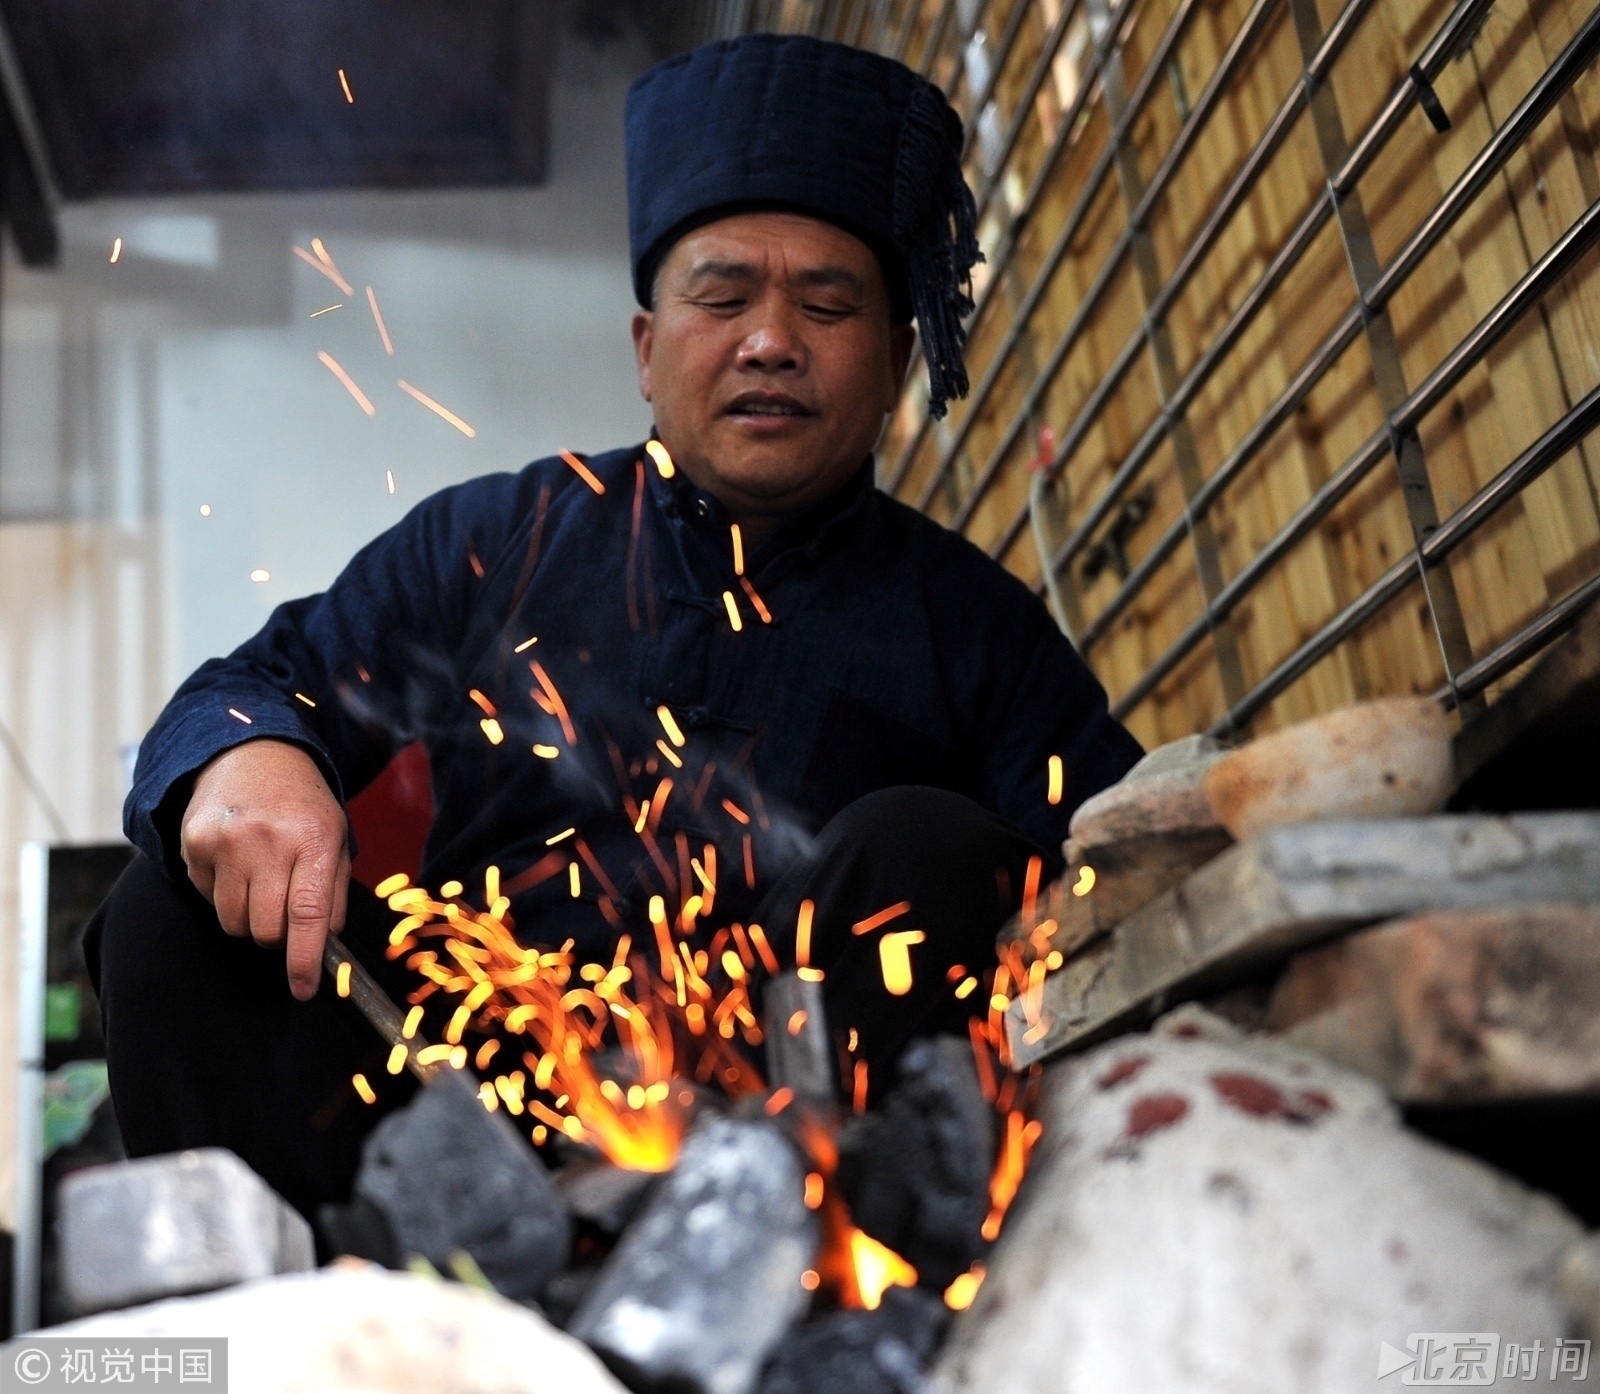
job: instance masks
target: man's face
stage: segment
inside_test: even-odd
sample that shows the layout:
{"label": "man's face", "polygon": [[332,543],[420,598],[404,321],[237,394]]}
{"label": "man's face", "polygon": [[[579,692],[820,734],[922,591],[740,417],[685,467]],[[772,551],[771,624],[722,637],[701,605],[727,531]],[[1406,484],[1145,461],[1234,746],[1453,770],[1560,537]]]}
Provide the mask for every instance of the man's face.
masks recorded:
{"label": "man's face", "polygon": [[655,310],[635,315],[633,329],[641,391],[652,405],[659,436],[685,474],[758,532],[833,492],[854,474],[875,444],[886,413],[893,408],[910,355],[911,330],[891,323],[888,296],[878,259],[864,243],[828,223],[790,213],[762,212],[727,217],[683,237],[668,253],[658,273]]}

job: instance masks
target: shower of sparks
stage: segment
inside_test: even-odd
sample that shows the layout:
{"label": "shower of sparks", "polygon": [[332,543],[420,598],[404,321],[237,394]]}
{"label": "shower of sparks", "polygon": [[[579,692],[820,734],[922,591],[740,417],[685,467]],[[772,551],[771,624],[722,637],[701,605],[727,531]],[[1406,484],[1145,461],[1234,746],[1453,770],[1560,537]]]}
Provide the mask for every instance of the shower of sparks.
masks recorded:
{"label": "shower of sparks", "polygon": [[[296,245],[293,250],[300,259],[338,286],[343,294],[350,296],[354,294],[353,289],[332,264],[321,260],[315,255]],[[320,244],[314,241],[314,246]]]}
{"label": "shower of sparks", "polygon": [[348,104],[354,104],[354,99],[349,82],[346,75],[345,70],[341,68],[338,71],[338,78],[345,97]]}
{"label": "shower of sparks", "polygon": [[908,901],[901,901],[875,913],[867,918],[854,924],[852,932],[856,935],[864,935],[910,911],[912,904]]}
{"label": "shower of sparks", "polygon": [[735,522],[731,527],[731,534],[733,558],[733,563],[735,574],[741,577],[744,575],[744,553],[741,527]]}
{"label": "shower of sparks", "polygon": [[312,313],[307,318],[317,318],[332,312],[343,308],[343,302],[339,302]]}
{"label": "shower of sparks", "polygon": [[319,351],[317,357],[347,390],[368,417],[376,416],[376,407],[337,361],[325,351]]}
{"label": "shower of sparks", "polygon": [[395,352],[391,339],[384,320],[379,308],[374,288],[369,285],[365,288],[366,297],[368,301],[375,324],[386,352],[389,356],[393,356]]}
{"label": "shower of sparks", "polygon": [[570,451],[564,450],[558,452],[562,460],[598,495],[604,495],[606,490],[604,485],[580,458]]}
{"label": "shower of sparks", "polygon": [[1048,758],[1047,801],[1050,806],[1056,806],[1061,803],[1064,792],[1064,767],[1061,755],[1053,754]]}
{"label": "shower of sparks", "polygon": [[392,469],[385,469],[385,475],[387,491],[392,496],[396,491],[396,484]]}
{"label": "shower of sparks", "polygon": [[402,379],[397,384],[400,388],[418,402],[443,419],[469,438],[477,436],[475,429],[427,394],[414,387]]}
{"label": "shower of sparks", "polygon": [[271,577],[270,572],[266,569],[262,568],[258,568],[251,571],[250,576],[251,581],[258,584],[270,581]]}
{"label": "shower of sparks", "polygon": [[110,264],[117,264],[120,259],[123,247],[123,240],[120,236],[114,239],[109,259]]}
{"label": "shower of sparks", "polygon": [[664,446],[658,440],[652,439],[645,443],[645,449],[656,466],[661,477],[665,479],[672,479],[677,471],[671,456]]}
{"label": "shower of sparks", "polygon": [[199,512],[202,517],[210,517],[212,514],[212,507],[207,503],[202,503],[199,507]]}

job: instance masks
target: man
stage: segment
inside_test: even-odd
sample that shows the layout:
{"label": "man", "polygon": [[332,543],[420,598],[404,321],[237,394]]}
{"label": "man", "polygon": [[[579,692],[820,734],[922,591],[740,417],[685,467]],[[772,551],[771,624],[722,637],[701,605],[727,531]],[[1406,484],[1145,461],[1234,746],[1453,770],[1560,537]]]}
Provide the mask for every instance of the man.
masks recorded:
{"label": "man", "polygon": [[[710,45],[656,67],[630,93],[627,123],[638,383],[655,410],[656,440],[584,459],[558,458],[442,491],[362,551],[326,593],[281,606],[257,636],[183,685],[143,745],[126,818],[140,857],[103,909],[94,933],[114,1099],[131,1152],[230,1145],[303,1209],[347,1193],[363,1135],[379,1112],[353,1102],[351,1071],[381,1075],[382,1047],[318,977],[324,936],[340,932],[398,996],[416,983],[381,955],[392,916],[350,879],[345,804],[409,741],[425,743],[437,806],[422,881],[460,881],[481,908],[487,868],[496,867],[520,937],[609,963],[621,932],[645,935],[651,896],[678,913],[709,861],[717,865],[716,922],[764,923],[785,953],[802,899],[815,903],[812,960],[826,969],[830,1028],[882,1081],[911,1034],[962,1023],[947,969],[984,970],[1034,855],[1054,874],[1072,808],[1130,768],[1139,747],[1107,714],[1103,691],[1027,589],[974,547],[875,490],[871,452],[907,369],[916,317],[936,412],[965,387],[961,324],[975,248],[972,199],[959,170],[960,124],[937,89],[889,59],[813,40],[765,35]],[[908,995],[884,993],[874,943],[851,926],[902,899],[924,934]],[[1051,756],[1065,762],[1065,798],[1046,797]],[[404,1097],[401,1081],[387,1081],[382,1106]]]}

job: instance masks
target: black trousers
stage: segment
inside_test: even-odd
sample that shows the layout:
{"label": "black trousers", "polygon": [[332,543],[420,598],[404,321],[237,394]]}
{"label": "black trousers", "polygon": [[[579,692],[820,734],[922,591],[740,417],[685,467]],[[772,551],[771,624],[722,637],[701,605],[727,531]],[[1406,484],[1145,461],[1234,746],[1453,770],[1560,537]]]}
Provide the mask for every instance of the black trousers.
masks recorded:
{"label": "black trousers", "polygon": [[[211,907],[189,883],[177,884],[141,856],[127,868],[88,928],[85,952],[101,1001],[113,1103],[130,1157],[212,1145],[233,1149],[302,1212],[349,1197],[364,1138],[380,1116],[409,1099],[415,1083],[384,1071],[388,1049],[326,977],[315,999],[301,1004],[288,993],[282,954],[224,934]],[[995,932],[1016,909],[1028,858],[1039,850],[1013,828],[966,798],[938,790],[908,787],[879,791],[847,807],[823,829],[811,854],[782,877],[763,901],[761,920],[788,962],[798,905],[806,898],[815,902],[812,962],[826,971],[825,996],[830,1032],[842,1042],[853,1028],[877,1093],[888,1082],[901,1049],[913,1036],[963,1029],[967,1014],[984,1008],[982,991],[957,1002],[948,974],[958,964],[980,975],[993,963]],[[395,917],[372,893],[352,883],[344,941],[398,1002],[416,985],[416,977],[382,954]],[[913,949],[913,987],[906,996],[889,996],[883,987],[875,935],[855,936],[852,925],[903,899],[913,907],[889,928],[921,929],[928,938]],[[350,1087],[353,1073],[363,1072],[380,1094],[377,1106],[363,1105]]]}

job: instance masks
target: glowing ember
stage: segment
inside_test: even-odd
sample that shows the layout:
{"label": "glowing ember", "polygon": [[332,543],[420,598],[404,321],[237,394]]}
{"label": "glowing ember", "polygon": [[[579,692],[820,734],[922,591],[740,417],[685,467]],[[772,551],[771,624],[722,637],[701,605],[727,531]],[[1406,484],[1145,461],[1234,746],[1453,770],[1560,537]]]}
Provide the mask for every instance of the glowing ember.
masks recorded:
{"label": "glowing ember", "polygon": [[899,1255],[858,1229],[852,1228],[849,1233],[849,1252],[860,1302],[866,1310],[877,1310],[884,1292],[892,1286],[915,1287],[918,1277],[916,1270]]}
{"label": "glowing ember", "polygon": [[396,384],[411,397],[447,422],[470,439],[477,435],[474,428],[430,396],[401,379]]}
{"label": "glowing ember", "polygon": [[317,357],[346,389],[368,417],[376,416],[376,407],[338,362],[325,351],[319,351]]}
{"label": "glowing ember", "polygon": [[764,624],[772,624],[772,616],[769,610],[759,595],[746,577],[740,576],[740,584],[753,607]]}
{"label": "glowing ember", "polygon": [[1092,866],[1085,865],[1080,868],[1079,875],[1072,888],[1073,894],[1078,897],[1085,896],[1092,891],[1096,882],[1096,874]]}
{"label": "glowing ember", "polygon": [[735,522],[731,527],[731,535],[734,572],[741,578],[744,574],[744,552],[741,527]]}
{"label": "glowing ember", "polygon": [[913,985],[913,976],[909,953],[910,946],[924,942],[926,938],[925,931],[915,930],[886,933],[879,942],[882,978],[886,991],[895,996],[907,996]]}
{"label": "glowing ember", "polygon": [[352,1078],[352,1085],[358,1095],[366,1105],[372,1105],[376,1103],[376,1093],[363,1073],[355,1073]]}
{"label": "glowing ember", "polygon": [[1060,805],[1064,792],[1064,767],[1061,755],[1053,754],[1049,757],[1047,781],[1047,801],[1050,806]]}
{"label": "glowing ember", "polygon": [[962,1311],[970,1307],[986,1275],[986,1269],[984,1263],[976,1262],[969,1271],[957,1276],[945,1290],[943,1296],[947,1307],[954,1311]]}

